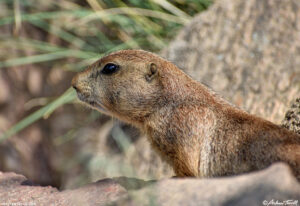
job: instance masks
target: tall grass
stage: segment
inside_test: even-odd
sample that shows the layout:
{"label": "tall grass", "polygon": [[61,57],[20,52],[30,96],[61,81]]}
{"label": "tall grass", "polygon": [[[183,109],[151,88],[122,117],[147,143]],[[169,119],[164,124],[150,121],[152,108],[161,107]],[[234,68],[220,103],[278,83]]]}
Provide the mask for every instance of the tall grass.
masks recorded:
{"label": "tall grass", "polygon": [[[2,52],[0,52],[0,69],[9,67],[40,63],[45,63],[54,64],[58,61],[61,68],[71,71],[79,71],[98,58],[112,51],[123,49],[140,48],[152,51],[158,51],[165,47],[183,25],[189,22],[193,15],[204,10],[211,4],[211,0],[175,0],[171,1],[163,0],[146,0],[142,1],[136,0],[88,0],[84,1],[56,0],[49,1],[29,0],[0,0],[0,30],[5,26],[9,26],[13,27],[13,35],[4,35],[0,32],[0,44]],[[57,108],[67,103],[71,102],[76,98],[73,90],[69,89],[54,101],[36,111],[13,126],[0,137],[0,142],[15,134],[41,118],[46,118]],[[22,37],[19,33],[21,28],[29,25],[49,35],[53,36],[59,40],[57,44],[48,42],[45,40],[38,40],[31,37]],[[11,47],[19,51],[29,50],[33,52],[31,56],[19,56],[15,54],[5,53],[4,51]],[[66,61],[71,58],[73,61]]]}

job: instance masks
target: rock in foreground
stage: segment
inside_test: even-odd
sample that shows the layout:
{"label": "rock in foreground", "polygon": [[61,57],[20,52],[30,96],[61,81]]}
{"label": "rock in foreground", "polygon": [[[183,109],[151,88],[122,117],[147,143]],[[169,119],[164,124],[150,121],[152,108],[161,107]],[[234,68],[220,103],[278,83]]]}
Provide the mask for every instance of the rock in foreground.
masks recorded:
{"label": "rock in foreground", "polygon": [[183,179],[176,178],[160,180],[156,182],[152,181],[146,181],[125,177],[101,180],[73,190],[59,191],[52,187],[47,187],[35,186],[23,176],[12,173],[0,173],[0,203],[11,204],[13,203],[26,205],[121,205],[203,205],[207,205],[211,206],[216,205],[236,206],[247,205],[266,205],[272,201],[277,202],[290,201],[291,205],[299,205],[300,195],[300,185],[291,173],[289,167],[282,163],[278,163],[264,170],[239,176],[222,178],[200,179],[189,178]]}

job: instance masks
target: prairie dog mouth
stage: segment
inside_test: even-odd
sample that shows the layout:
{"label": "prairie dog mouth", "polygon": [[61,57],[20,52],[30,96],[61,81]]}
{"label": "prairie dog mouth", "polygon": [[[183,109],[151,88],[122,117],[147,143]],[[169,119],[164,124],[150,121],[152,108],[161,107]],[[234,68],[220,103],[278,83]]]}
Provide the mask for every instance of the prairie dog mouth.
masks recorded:
{"label": "prairie dog mouth", "polygon": [[103,113],[108,113],[106,109],[103,106],[103,105],[96,101],[92,99],[91,99],[89,95],[86,95],[78,91],[77,90],[77,95],[79,100],[84,103],[88,106],[99,111]]}
{"label": "prairie dog mouth", "polygon": [[93,107],[97,107],[97,103],[94,101],[86,101],[86,103]]}
{"label": "prairie dog mouth", "polygon": [[102,104],[98,103],[97,101],[91,100],[85,100],[84,102],[94,109],[95,109],[102,113],[108,114],[109,112],[104,108]]}

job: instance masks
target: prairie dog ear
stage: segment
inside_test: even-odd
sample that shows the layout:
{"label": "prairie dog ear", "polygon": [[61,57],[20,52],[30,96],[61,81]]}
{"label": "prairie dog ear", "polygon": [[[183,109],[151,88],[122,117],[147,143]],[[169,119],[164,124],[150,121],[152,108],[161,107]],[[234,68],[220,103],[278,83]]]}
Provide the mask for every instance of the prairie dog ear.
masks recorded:
{"label": "prairie dog ear", "polygon": [[158,75],[158,71],[157,66],[155,63],[150,63],[148,67],[148,72],[145,76],[146,80],[149,82],[150,82]]}

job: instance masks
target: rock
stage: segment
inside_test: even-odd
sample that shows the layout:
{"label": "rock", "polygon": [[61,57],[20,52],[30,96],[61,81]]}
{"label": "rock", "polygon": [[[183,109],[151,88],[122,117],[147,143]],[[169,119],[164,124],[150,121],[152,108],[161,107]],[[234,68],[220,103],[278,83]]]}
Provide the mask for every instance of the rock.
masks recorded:
{"label": "rock", "polygon": [[48,186],[50,187],[33,186],[35,185],[24,177],[24,176],[13,173],[0,173],[0,202],[10,205],[15,204],[31,204],[35,203],[37,205],[45,205],[55,201],[55,194],[58,194],[58,189]]}
{"label": "rock", "polygon": [[[81,205],[105,205],[111,202],[116,200],[121,197],[128,194],[125,188],[112,179],[104,179],[102,180],[95,182],[97,183],[92,183],[87,185],[73,190],[69,190],[63,191],[58,195],[58,199],[56,199],[56,205],[69,205],[71,206],[76,205],[80,206]],[[52,202],[48,202],[51,203],[52,205]]]}
{"label": "rock", "polygon": [[267,205],[268,202],[277,201],[281,202],[289,200],[293,203],[295,203],[290,205],[299,205],[300,195],[300,185],[291,173],[291,172],[288,166],[282,163],[277,163],[270,167],[261,171],[234,177],[230,177],[206,179],[195,179],[191,178],[183,179],[167,179],[159,181],[157,184],[132,193],[125,199],[117,201],[114,205],[128,205],[132,206],[149,205],[168,205],[177,206],[185,205],[218,206],[232,206]]}
{"label": "rock", "polygon": [[73,190],[58,191],[58,189],[49,186],[45,187],[35,185],[24,177],[24,176],[13,173],[0,173],[0,203],[22,205],[52,205],[54,206],[59,205],[63,206],[90,205],[104,205],[126,195],[127,195],[127,190],[136,189],[152,183],[152,181],[148,182],[131,178],[126,178],[104,179]]}
{"label": "rock", "polygon": [[299,134],[300,134],[300,98],[298,98],[292,105],[290,109],[289,109],[285,115],[285,117],[282,123],[282,126]]}
{"label": "rock", "polygon": [[162,54],[194,78],[214,89],[226,99],[252,113],[279,124],[291,103],[300,95],[300,20],[300,0],[254,0],[250,1],[236,0],[221,0],[214,3],[207,11],[200,14],[189,23],[170,44]]}
{"label": "rock", "polygon": [[109,179],[105,179],[71,190],[59,191],[55,188],[49,186],[43,187],[35,185],[23,176],[12,173],[0,173],[0,202],[5,204],[34,205],[72,206],[83,205],[151,205],[205,205],[209,206],[220,205],[228,206],[255,205],[265,205],[271,201],[285,201],[290,200],[295,202],[300,200],[300,185],[292,174],[288,166],[282,163],[278,163],[266,169],[258,172],[231,177],[204,179],[188,178],[184,179],[176,178],[157,181],[145,181],[133,178],[124,177]]}

